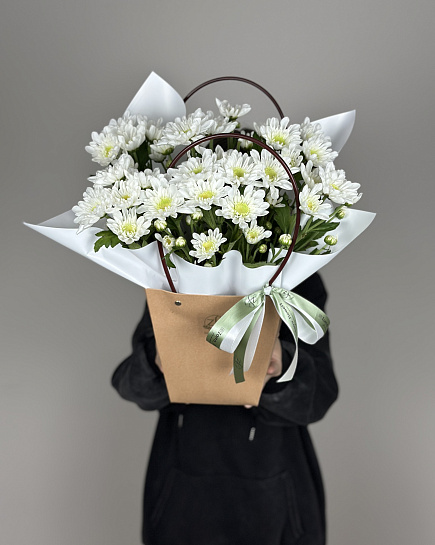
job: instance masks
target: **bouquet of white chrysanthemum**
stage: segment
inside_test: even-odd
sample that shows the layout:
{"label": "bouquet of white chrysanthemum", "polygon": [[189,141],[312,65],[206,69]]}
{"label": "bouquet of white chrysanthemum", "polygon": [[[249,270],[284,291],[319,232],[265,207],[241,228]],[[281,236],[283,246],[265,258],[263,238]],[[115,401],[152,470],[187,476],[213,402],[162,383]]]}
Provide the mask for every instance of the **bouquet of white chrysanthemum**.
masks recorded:
{"label": "bouquet of white chrysanthemum", "polygon": [[[316,255],[330,253],[330,248],[337,243],[337,237],[326,234],[336,229],[350,207],[360,199],[359,184],[348,181],[343,170],[337,170],[333,162],[339,153],[332,150],[330,137],[325,134],[320,123],[311,123],[308,117],[302,124],[291,124],[288,118],[270,118],[263,124],[254,124],[253,130],[244,130],[240,138],[234,137],[240,127],[239,118],[250,111],[250,105],[232,106],[225,100],[216,99],[219,115],[199,109],[187,116],[179,117],[163,125],[162,120],[153,121],[142,115],[126,113],[121,119],[111,120],[101,133],[92,133],[93,140],[86,148],[94,161],[105,167],[89,179],[94,185],[87,189],[82,200],[73,209],[79,233],[104,219],[105,228],[96,234],[95,250],[120,244],[124,248],[139,249],[156,240],[162,241],[166,251],[166,263],[171,266],[170,254],[174,254],[191,263],[212,266],[219,265],[226,253],[232,250],[239,251],[245,266],[249,267],[279,263],[291,243],[296,220],[297,205],[291,181],[281,162],[266,149],[260,147],[261,141],[277,152],[289,167],[298,187],[303,226],[297,236],[293,250]],[[188,151],[186,160],[172,168],[172,155],[178,146],[187,146],[205,137],[223,133],[232,133],[221,146],[222,140],[210,139],[206,147],[196,146]],[[258,143],[241,138],[246,135],[254,136]]]}
{"label": "bouquet of white chrysanthemum", "polygon": [[[337,170],[333,162],[352,131],[354,111],[312,122],[307,117],[302,124],[291,124],[271,95],[257,84],[241,78],[217,78],[196,88],[184,100],[163,80],[153,73],[145,82],[121,118],[111,120],[101,133],[92,132],[92,141],[86,149],[102,168],[88,179],[93,184],[85,192],[82,200],[70,211],[33,228],[146,289],[161,358],[166,359],[165,372],[171,401],[257,404],[280,318],[285,321],[295,338],[313,344],[327,329],[329,321],[323,313],[306,300],[289,291],[327,263],[368,226],[375,215],[350,208],[360,199],[359,184],[347,180],[344,170]],[[200,88],[219,79],[234,79],[250,83],[264,91],[277,108],[280,115],[242,130],[239,119],[251,110],[248,104],[232,106],[225,100],[216,99],[219,113],[196,111],[187,115],[184,101]],[[217,356],[211,344],[233,354],[233,367],[236,383],[244,382],[244,372],[255,362],[251,374],[255,379],[234,389],[235,383],[222,382],[229,359]],[[291,380],[296,367],[298,349],[288,370],[280,380]],[[177,365],[171,366],[174,348],[177,352]],[[204,329],[208,331],[207,339],[210,344],[204,343]],[[200,355],[192,361],[192,352]],[[192,394],[192,383],[198,386]],[[206,358],[210,367],[203,367]]]}

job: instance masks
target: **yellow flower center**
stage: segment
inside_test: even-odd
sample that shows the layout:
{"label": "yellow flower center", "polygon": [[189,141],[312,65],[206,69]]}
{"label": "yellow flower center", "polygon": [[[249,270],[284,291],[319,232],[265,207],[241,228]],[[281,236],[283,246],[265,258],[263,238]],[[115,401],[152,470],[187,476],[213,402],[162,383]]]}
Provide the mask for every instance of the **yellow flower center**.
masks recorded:
{"label": "yellow flower center", "polygon": [[247,240],[251,241],[251,242],[256,240],[260,234],[259,229],[255,229],[255,228],[248,231],[247,236]]}
{"label": "yellow flower center", "polygon": [[277,143],[283,146],[286,144],[286,140],[284,136],[281,134],[277,134],[273,136],[272,141]]}
{"label": "yellow flower center", "polygon": [[243,168],[239,167],[234,167],[233,170],[234,175],[237,177],[243,177],[245,174],[245,172]]}
{"label": "yellow flower center", "polygon": [[200,165],[193,169],[193,171],[194,174],[198,174],[202,172],[203,171],[203,167],[204,166]]}
{"label": "yellow flower center", "polygon": [[199,193],[198,197],[203,200],[210,199],[214,196],[214,192],[211,190],[206,190]]}
{"label": "yellow flower center", "polygon": [[136,226],[135,224],[130,222],[127,222],[123,224],[122,229],[124,233],[130,234],[134,234],[136,231]]}
{"label": "yellow flower center", "polygon": [[336,184],[332,184],[332,188],[336,190],[339,190],[339,186]]}
{"label": "yellow flower center", "polygon": [[208,252],[214,249],[214,242],[211,240],[206,240],[208,241],[204,241],[202,245],[204,250],[207,252]]}
{"label": "yellow flower center", "polygon": [[272,167],[271,166],[267,166],[265,169],[265,173],[269,178],[273,180],[277,178],[277,174],[276,170]]}
{"label": "yellow flower center", "polygon": [[158,203],[156,204],[156,208],[159,210],[164,210],[172,204],[172,198],[170,197],[162,197]]}
{"label": "yellow flower center", "polygon": [[316,211],[317,209],[317,201],[313,199],[309,199],[307,202],[307,204],[308,208],[312,211]]}
{"label": "yellow flower center", "polygon": [[107,158],[111,153],[113,149],[113,145],[105,145],[103,151],[103,156]]}
{"label": "yellow flower center", "polygon": [[245,216],[250,213],[250,209],[247,203],[243,202],[240,202],[236,204],[235,203],[234,210],[236,213],[237,214],[241,216]]}

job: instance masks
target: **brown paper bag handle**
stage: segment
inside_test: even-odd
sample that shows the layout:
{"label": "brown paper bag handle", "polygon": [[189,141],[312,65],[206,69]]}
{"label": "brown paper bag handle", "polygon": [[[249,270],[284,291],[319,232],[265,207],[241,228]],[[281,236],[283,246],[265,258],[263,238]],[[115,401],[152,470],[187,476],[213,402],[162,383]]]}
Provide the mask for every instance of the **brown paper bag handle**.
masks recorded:
{"label": "brown paper bag handle", "polygon": [[266,89],[255,82],[251,80],[244,78],[236,76],[223,76],[221,77],[214,78],[200,84],[196,87],[185,96],[184,102],[187,102],[192,95],[203,88],[211,84],[223,81],[239,81],[248,84],[257,88],[269,98],[276,108],[282,120],[284,116],[283,112],[275,98]]}
{"label": "brown paper bag handle", "polygon": [[[182,157],[190,150],[194,147],[214,139],[231,138],[244,139],[254,143],[265,149],[275,157],[281,164],[289,177],[295,194],[296,208],[296,222],[292,237],[292,242],[285,257],[275,273],[267,283],[271,286],[281,272],[288,261],[295,245],[300,225],[300,206],[298,189],[291,170],[283,159],[276,151],[266,144],[248,135],[236,133],[219,133],[221,134],[209,135],[197,140],[185,147],[172,161],[168,168],[173,168]],[[157,241],[159,253],[161,258],[162,265],[171,290],[175,293],[176,289],[173,283],[168,267],[164,258],[164,250],[161,242]]]}

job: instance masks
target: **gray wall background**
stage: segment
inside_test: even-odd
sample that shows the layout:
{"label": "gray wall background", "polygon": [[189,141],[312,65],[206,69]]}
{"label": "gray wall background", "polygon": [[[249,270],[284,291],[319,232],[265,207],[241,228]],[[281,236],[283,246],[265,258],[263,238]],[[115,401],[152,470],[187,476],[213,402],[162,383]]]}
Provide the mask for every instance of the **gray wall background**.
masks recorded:
{"label": "gray wall background", "polygon": [[[0,22],[1,82],[1,330],[1,541],[10,545],[113,545],[139,543],[143,477],[156,418],[119,399],[110,386],[110,376],[117,363],[129,354],[131,334],[142,312],[144,297],[142,290],[22,226],[22,220],[37,223],[70,209],[80,198],[95,167],[84,149],[93,130],[99,131],[112,118],[121,114],[149,72],[154,69],[183,95],[200,82],[219,75],[240,75],[257,81],[271,91],[294,122],[299,122],[307,115],[314,119],[356,108],[358,122],[338,161],[351,180],[361,182],[364,195],[359,207],[379,214],[368,231],[322,272],[330,293],[329,310],[336,369],[341,388],[340,398],[322,422],[312,426],[327,488],[330,545],[401,545],[433,543],[435,532],[433,316],[433,228],[434,72],[433,3],[428,0],[402,1],[237,1],[106,1],[4,0]],[[204,92],[192,106],[214,107],[213,96],[251,102],[259,120],[275,112],[255,90],[232,85]]]}

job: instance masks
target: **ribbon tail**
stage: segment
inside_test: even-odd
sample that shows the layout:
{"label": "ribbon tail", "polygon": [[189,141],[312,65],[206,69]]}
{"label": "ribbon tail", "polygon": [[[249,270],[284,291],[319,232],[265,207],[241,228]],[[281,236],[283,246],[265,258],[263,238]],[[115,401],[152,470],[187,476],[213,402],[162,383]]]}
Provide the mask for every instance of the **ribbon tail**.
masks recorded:
{"label": "ribbon tail", "polygon": [[255,353],[264,317],[265,307],[263,304],[254,314],[250,323],[234,353],[233,362],[233,369],[235,381],[237,383],[244,382],[244,371],[249,370]]}
{"label": "ribbon tail", "polygon": [[296,312],[296,318],[298,323],[300,339],[309,344],[314,344],[325,334],[330,324],[330,320],[323,311],[306,299],[296,294],[292,294],[292,297],[289,303]]}
{"label": "ribbon tail", "polygon": [[278,382],[284,382],[292,380],[294,376],[297,367],[298,357],[298,344],[296,340],[295,351],[291,364],[285,373],[276,381]]}
{"label": "ribbon tail", "polygon": [[291,332],[295,342],[295,352],[291,363],[288,369],[276,382],[281,382],[290,381],[293,377],[297,368],[298,354],[298,329],[296,317],[291,305],[280,296],[279,292],[273,290],[271,294],[271,298],[279,315]]}

